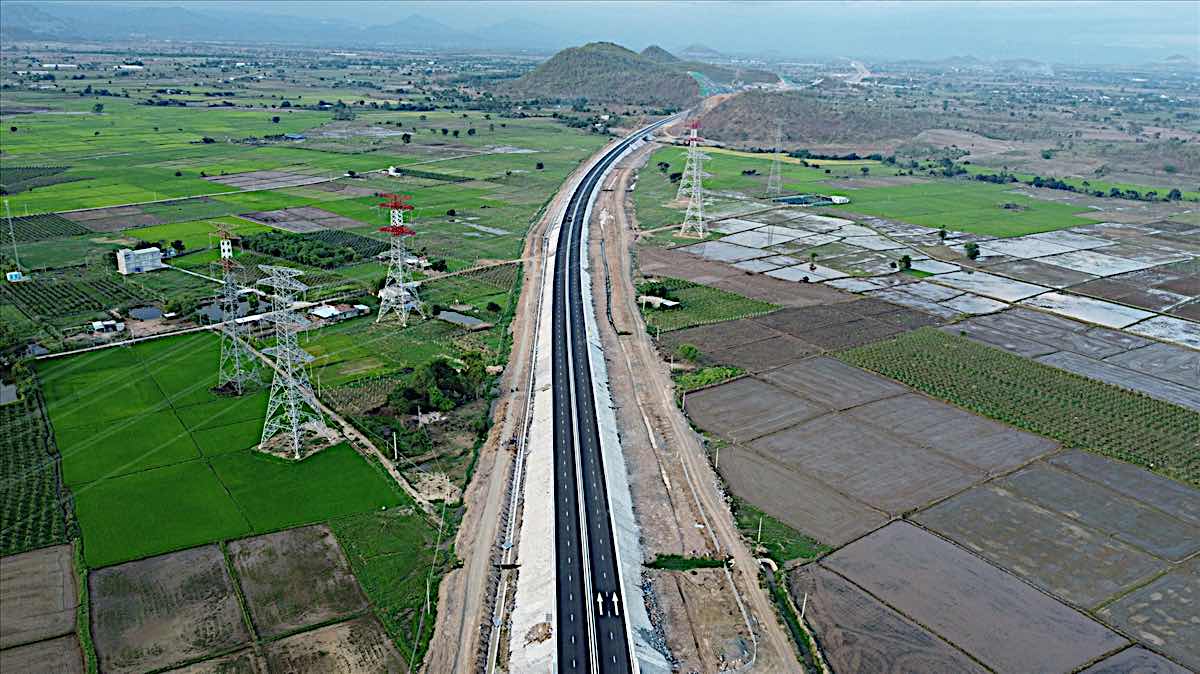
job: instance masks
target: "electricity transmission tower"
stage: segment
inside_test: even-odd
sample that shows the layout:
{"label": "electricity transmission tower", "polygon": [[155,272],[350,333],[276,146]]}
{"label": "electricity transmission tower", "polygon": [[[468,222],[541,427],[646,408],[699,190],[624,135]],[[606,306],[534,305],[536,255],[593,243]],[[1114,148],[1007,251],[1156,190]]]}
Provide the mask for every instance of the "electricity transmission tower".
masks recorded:
{"label": "electricity transmission tower", "polygon": [[782,191],[781,164],[782,142],[782,123],[777,121],[775,137],[773,161],[767,183],[767,193],[769,197],[775,197],[780,195]]}
{"label": "electricity transmission tower", "polygon": [[218,263],[222,271],[222,284],[220,302],[222,321],[220,333],[221,345],[217,387],[221,389],[230,388],[240,396],[250,383],[260,383],[257,370],[257,361],[244,337],[244,329],[237,321],[240,305],[240,288],[236,273],[242,266],[233,259],[232,241],[228,230],[222,228],[218,230],[220,237],[220,259]]}
{"label": "electricity transmission tower", "polygon": [[259,265],[259,269],[269,275],[257,283],[272,289],[272,310],[266,318],[275,325],[276,345],[264,351],[275,357],[276,369],[273,379],[267,413],[260,446],[278,434],[285,433],[295,460],[301,458],[304,426],[309,426],[311,430],[318,431],[324,429],[324,419],[316,404],[316,400],[304,366],[314,358],[299,347],[297,333],[308,325],[308,320],[291,308],[296,296],[309,288],[297,279],[303,272],[295,269],[269,265]]}
{"label": "electricity transmission tower", "polygon": [[698,135],[699,121],[692,121],[689,126],[687,161],[680,182],[677,199],[688,198],[688,204],[684,220],[680,227],[679,235],[703,238],[708,233],[703,211],[703,161],[708,158],[700,149],[698,144],[701,139]]}
{"label": "electricity transmission tower", "polygon": [[424,318],[417,290],[417,283],[413,281],[412,259],[404,244],[404,238],[415,235],[415,231],[404,224],[404,212],[413,210],[413,206],[407,202],[411,199],[411,195],[382,194],[388,200],[379,204],[390,211],[390,224],[378,230],[390,236],[390,247],[388,253],[388,270],[383,288],[379,291],[380,305],[376,322],[381,322],[390,314],[394,313],[399,317],[401,325],[406,325],[409,313],[414,310]]}

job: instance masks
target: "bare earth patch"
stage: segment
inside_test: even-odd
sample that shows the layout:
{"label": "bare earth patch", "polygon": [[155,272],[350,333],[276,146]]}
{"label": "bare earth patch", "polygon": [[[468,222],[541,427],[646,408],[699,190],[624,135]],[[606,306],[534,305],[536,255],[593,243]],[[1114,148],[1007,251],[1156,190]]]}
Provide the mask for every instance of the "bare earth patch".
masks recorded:
{"label": "bare earth patch", "polygon": [[0,634],[0,648],[7,648],[74,632],[77,594],[72,566],[72,550],[70,545],[59,545],[0,558]]}
{"label": "bare earth patch", "polygon": [[295,635],[269,644],[264,649],[271,672],[304,672],[310,674],[374,674],[380,672],[405,672],[409,671],[391,640],[374,617],[370,616]]}
{"label": "bare earth patch", "polygon": [[332,532],[323,523],[230,542],[228,550],[242,586],[249,612],[257,630],[263,637],[268,638],[366,610],[367,602]]}
{"label": "bare earth patch", "polygon": [[144,672],[230,650],[250,639],[222,553],[216,545],[209,545],[93,571],[89,583],[92,607],[92,631],[102,672]]}
{"label": "bare earth patch", "polygon": [[25,674],[83,674],[84,668],[79,644],[75,634],[69,634],[58,638],[39,642],[0,651],[0,671]]}

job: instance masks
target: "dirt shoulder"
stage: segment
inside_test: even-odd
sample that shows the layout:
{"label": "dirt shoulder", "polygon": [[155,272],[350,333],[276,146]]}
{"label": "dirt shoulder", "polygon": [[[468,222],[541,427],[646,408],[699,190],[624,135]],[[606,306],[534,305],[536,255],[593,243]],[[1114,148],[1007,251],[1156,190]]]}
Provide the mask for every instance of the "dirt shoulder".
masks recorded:
{"label": "dirt shoulder", "polygon": [[726,671],[754,662],[753,672],[801,672],[792,645],[758,579],[757,562],[743,544],[700,443],[675,403],[671,377],[649,338],[637,309],[633,283],[633,253],[637,228],[628,189],[637,167],[644,164],[654,146],[647,146],[619,163],[613,170],[593,211],[605,223],[593,222],[591,252],[597,273],[593,276],[601,336],[609,362],[610,378],[645,559],[651,560],[660,555],[732,557],[730,568],[689,572],[651,571],[646,575],[651,591],[646,603],[662,639],[681,671]]}
{"label": "dirt shoulder", "polygon": [[463,495],[464,511],[454,548],[463,564],[445,576],[439,589],[437,622],[423,671],[430,672],[464,674],[477,671],[488,648],[480,626],[491,619],[495,586],[493,574],[502,551],[495,545],[505,517],[517,442],[525,421],[528,382],[534,346],[543,264],[541,240],[568,200],[578,177],[605,150],[607,146],[569,175],[526,237],[522,257],[524,261],[522,289],[511,325],[513,340],[509,361],[500,382],[501,394],[497,400],[493,416],[494,424],[477,460],[475,473]]}

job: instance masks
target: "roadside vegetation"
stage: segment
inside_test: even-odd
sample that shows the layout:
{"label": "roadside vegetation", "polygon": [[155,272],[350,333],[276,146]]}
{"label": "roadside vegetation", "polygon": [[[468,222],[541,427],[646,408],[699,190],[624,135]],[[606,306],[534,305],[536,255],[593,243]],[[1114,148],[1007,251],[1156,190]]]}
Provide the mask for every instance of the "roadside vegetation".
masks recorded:
{"label": "roadside vegetation", "polygon": [[823,544],[765,513],[742,499],[734,497],[733,511],[737,525],[743,536],[756,548],[779,565],[798,560],[809,560],[814,559],[832,550],[830,546]]}

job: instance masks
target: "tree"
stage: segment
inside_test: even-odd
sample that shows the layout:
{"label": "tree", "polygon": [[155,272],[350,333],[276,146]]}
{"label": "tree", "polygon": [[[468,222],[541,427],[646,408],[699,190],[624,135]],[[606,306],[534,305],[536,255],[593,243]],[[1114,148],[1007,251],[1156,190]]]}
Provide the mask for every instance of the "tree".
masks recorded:
{"label": "tree", "polygon": [[543,170],[544,168],[544,163],[540,161],[536,163],[536,169],[539,170]]}
{"label": "tree", "polygon": [[940,241],[944,243],[948,235],[947,230],[943,227],[938,230],[938,236]]}
{"label": "tree", "polygon": [[503,309],[500,305],[494,301],[489,301],[486,306],[486,311],[493,313],[498,313]]}
{"label": "tree", "polygon": [[441,133],[444,137],[445,136],[449,134],[449,129],[445,128],[441,128]]}
{"label": "tree", "polygon": [[863,176],[867,176],[869,173],[869,167],[865,166],[864,166],[860,168],[860,170]]}
{"label": "tree", "polygon": [[458,138],[460,134],[460,130],[455,128],[452,132],[452,136],[456,138]]}
{"label": "tree", "polygon": [[170,245],[177,253],[181,253],[185,249],[185,245],[182,240],[173,240]]}
{"label": "tree", "polygon": [[101,114],[104,109],[104,103],[95,103],[92,108],[92,112],[95,114]]}
{"label": "tree", "polygon": [[412,140],[412,136],[409,132],[402,133],[401,139],[404,144],[409,144]]}
{"label": "tree", "polygon": [[271,120],[273,124],[274,123],[277,124],[280,122],[281,118],[278,116],[272,116]]}
{"label": "tree", "polygon": [[964,246],[965,252],[969,260],[976,260],[980,254],[980,250],[978,244],[974,242],[967,242]]}
{"label": "tree", "polygon": [[476,135],[476,131],[474,128],[470,128],[466,131],[468,136],[472,136]]}
{"label": "tree", "polygon": [[456,216],[456,209],[452,208],[447,210],[447,216],[454,217]]}
{"label": "tree", "polygon": [[1172,188],[1168,194],[1167,199],[1173,201],[1177,201],[1182,199],[1182,195],[1181,191],[1177,188]]}
{"label": "tree", "polygon": [[659,161],[656,165],[659,171],[663,173],[668,172],[670,168],[670,164],[665,161]]}
{"label": "tree", "polygon": [[816,271],[816,260],[818,256],[816,252],[811,252],[809,258],[810,256],[810,271]]}
{"label": "tree", "polygon": [[182,176],[182,172],[177,170],[174,174],[175,176],[176,177],[180,177]]}
{"label": "tree", "polygon": [[906,271],[911,270],[912,263],[912,259],[910,255],[906,254],[899,259],[899,267],[901,271]]}

